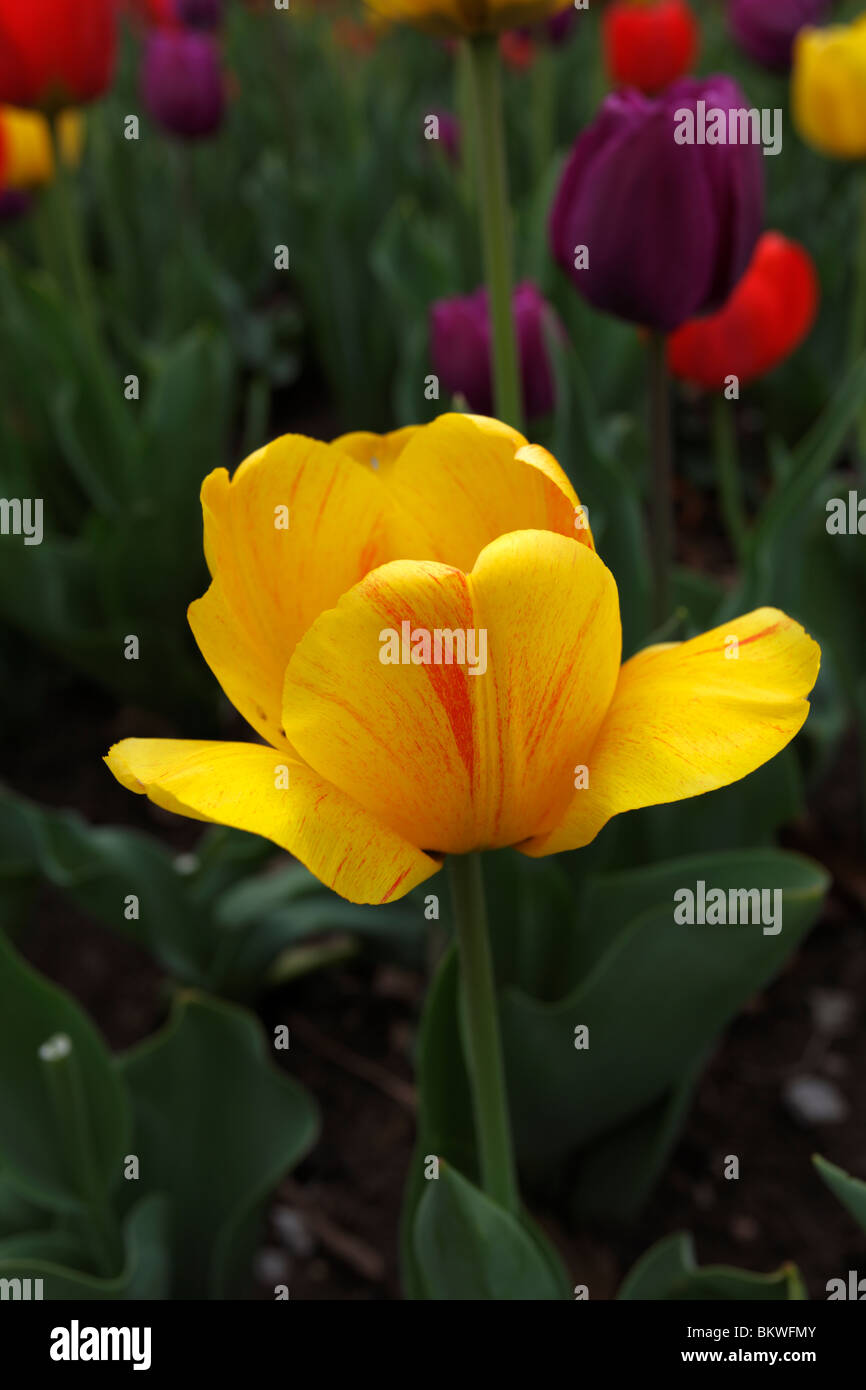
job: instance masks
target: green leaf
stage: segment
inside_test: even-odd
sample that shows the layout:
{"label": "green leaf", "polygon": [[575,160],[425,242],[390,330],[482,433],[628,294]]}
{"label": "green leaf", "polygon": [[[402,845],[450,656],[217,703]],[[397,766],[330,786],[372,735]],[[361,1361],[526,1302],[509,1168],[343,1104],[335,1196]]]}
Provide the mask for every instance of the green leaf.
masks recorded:
{"label": "green leaf", "polygon": [[440,1163],[438,1178],[429,1180],[417,1211],[414,1238],[416,1257],[430,1297],[434,1300],[560,1300],[568,1296],[564,1272],[558,1279],[550,1263],[521,1222],[509,1214],[444,1161]]}
{"label": "green leaf", "polygon": [[624,1301],[701,1300],[763,1300],[800,1301],[807,1297],[798,1272],[793,1265],[787,1264],[774,1273],[761,1275],[724,1266],[698,1267],[691,1235],[678,1233],[663,1239],[646,1252],[629,1273],[619,1291],[617,1298]]}
{"label": "green leaf", "polygon": [[87,1179],[107,1193],[118,1183],[129,1130],[128,1101],[107,1049],[92,1024],[68,995],[30,969],[0,934],[0,1161],[5,1176],[27,1197],[54,1210],[80,1213],[88,1207],[88,1195],[83,1191],[76,1138],[53,1100],[39,1048],[56,1034],[66,1035],[72,1044],[69,1061],[77,1077],[77,1110],[89,1153]]}
{"label": "green leaf", "polygon": [[179,999],[168,1025],[122,1058],[118,1066],[132,1096],[135,1124],[134,1143],[145,1188],[167,1194],[173,1275],[172,1298],[231,1297],[249,1272],[249,1239],[266,1197],[280,1179],[311,1147],[317,1135],[317,1111],[306,1091],[272,1064],[259,1023],[242,1009],[189,994]]}
{"label": "green leaf", "polygon": [[[556,1003],[539,1002],[514,988],[505,991],[501,1009],[511,1109],[520,1157],[534,1165],[547,1166],[646,1109],[682,1080],[692,1058],[705,1052],[724,1025],[776,973],[813,922],[829,879],[822,869],[799,856],[770,850],[701,856],[608,878],[596,889],[594,917],[586,913],[578,932],[577,949],[585,958],[579,984]],[[675,923],[673,893],[680,887],[694,887],[700,878],[710,887],[782,889],[783,929],[776,935],[764,935],[761,925],[682,925]],[[574,1029],[580,1024],[589,1027],[589,1049],[574,1047]]]}
{"label": "green leaf", "polygon": [[[188,893],[185,878],[176,870],[174,858],[155,840],[126,829],[92,827],[74,813],[48,810],[7,792],[0,792],[1,854],[27,864],[65,894],[92,918],[140,944],[158,959],[168,971],[187,983],[207,984],[210,960],[217,946],[208,914],[196,909]],[[128,918],[124,909],[130,894],[138,898],[137,916]]]}
{"label": "green leaf", "polygon": [[819,1175],[832,1192],[845,1207],[864,1231],[866,1231],[866,1182],[849,1174],[819,1155],[814,1155],[813,1162]]}
{"label": "green leaf", "polygon": [[152,1194],[140,1199],[127,1218],[124,1227],[125,1262],[122,1270],[115,1278],[101,1278],[77,1268],[71,1262],[78,1253],[84,1261],[85,1252],[77,1251],[69,1236],[61,1232],[39,1232],[19,1237],[15,1243],[0,1241],[0,1279],[43,1279],[43,1297],[47,1300],[161,1300],[168,1296],[169,1276],[165,1224],[165,1203],[159,1196]]}

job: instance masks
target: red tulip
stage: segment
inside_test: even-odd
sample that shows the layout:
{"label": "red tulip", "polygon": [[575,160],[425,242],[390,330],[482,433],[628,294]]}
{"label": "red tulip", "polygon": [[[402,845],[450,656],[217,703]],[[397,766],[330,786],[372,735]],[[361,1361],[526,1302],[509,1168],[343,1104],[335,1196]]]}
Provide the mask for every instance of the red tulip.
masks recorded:
{"label": "red tulip", "polygon": [[699,44],[699,28],[694,15],[684,0],[614,0],[603,13],[602,28],[605,62],[611,81],[618,85],[635,87],[649,94],[655,93],[687,72],[695,60]]}
{"label": "red tulip", "polygon": [[104,92],[113,75],[116,38],[116,0],[0,0],[0,102],[54,111],[64,106],[93,100]]}
{"label": "red tulip", "polygon": [[815,267],[805,247],[771,230],[761,236],[749,267],[722,308],[709,316],[689,320],[668,337],[668,361],[671,372],[677,377],[709,389],[721,389],[729,376],[736,376],[741,385],[770,371],[794,351],[811,329],[817,310],[819,287]]}

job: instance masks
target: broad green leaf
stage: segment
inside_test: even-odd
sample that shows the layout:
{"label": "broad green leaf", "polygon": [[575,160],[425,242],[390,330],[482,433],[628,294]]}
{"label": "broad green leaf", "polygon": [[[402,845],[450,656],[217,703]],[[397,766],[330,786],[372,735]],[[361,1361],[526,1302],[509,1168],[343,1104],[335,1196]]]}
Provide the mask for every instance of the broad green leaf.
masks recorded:
{"label": "broad green leaf", "polygon": [[[655,1103],[680,1081],[693,1058],[703,1053],[732,1016],[772,978],[812,924],[829,880],[823,870],[802,857],[777,851],[694,857],[640,874],[647,894],[637,914],[629,920],[630,891],[637,887],[637,876],[624,875],[623,916],[612,910],[609,948],[604,949],[603,928],[588,919],[587,974],[577,986],[556,1003],[539,1002],[514,988],[505,991],[501,1007],[510,1101],[519,1154],[534,1166],[553,1163]],[[765,935],[761,925],[680,925],[674,921],[673,891],[680,887],[694,888],[698,879],[711,888],[782,889],[783,925],[777,935]],[[588,1027],[589,1048],[575,1048],[575,1028]],[[617,883],[610,881],[611,903],[616,901]]]}
{"label": "broad green leaf", "polygon": [[[129,1131],[128,1101],[106,1047],[91,1023],[70,997],[30,968],[0,933],[0,1159],[5,1177],[33,1202],[60,1211],[82,1213],[93,1200],[103,1200],[118,1184]],[[69,1040],[70,1052],[63,1064],[40,1061],[39,1048],[59,1033]],[[73,1114],[79,1116],[75,1125],[50,1091],[47,1067],[62,1067],[58,1082]]]}
{"label": "broad green leaf", "polygon": [[520,1300],[524,1301],[559,1300],[567,1296],[565,1276],[557,1278],[550,1263],[520,1221],[508,1213],[445,1162],[440,1163],[439,1177],[428,1181],[416,1215],[414,1236],[415,1254],[431,1300]]}
{"label": "broad green leaf", "polygon": [[317,1110],[306,1092],[272,1063],[258,1020],[240,1008],[190,994],[180,998],[166,1027],[120,1059],[119,1071],[128,1086],[134,1110],[134,1150],[140,1161],[141,1180],[145,1190],[164,1193],[168,1198],[174,1298],[231,1297],[249,1274],[247,1241],[266,1197],[280,1179],[311,1148],[317,1133]]}
{"label": "broad green leaf", "polygon": [[774,1273],[763,1275],[724,1266],[698,1267],[691,1237],[683,1232],[664,1238],[643,1255],[626,1278],[617,1295],[619,1300],[682,1300],[686,1301],[715,1300],[745,1301],[756,1300],[800,1301],[807,1297],[797,1269],[788,1263]]}
{"label": "broad green leaf", "polygon": [[43,1279],[43,1299],[60,1301],[73,1300],[160,1300],[168,1297],[169,1275],[164,1200],[152,1193],[142,1198],[131,1211],[124,1225],[125,1260],[123,1270],[114,1278],[102,1278],[75,1267],[74,1263],[66,1263],[78,1253],[84,1259],[85,1251],[77,1252],[69,1236],[59,1232],[39,1232],[17,1238],[15,1248],[11,1242],[0,1241],[0,1279]]}
{"label": "broad green leaf", "polygon": [[813,1162],[820,1176],[824,1182],[862,1228],[866,1232],[866,1181],[851,1175],[819,1155],[814,1155]]}
{"label": "broad green leaf", "polygon": [[209,918],[191,902],[184,877],[176,868],[174,859],[159,842],[127,829],[91,827],[75,813],[48,810],[7,792],[0,792],[0,826],[4,857],[9,847],[17,860],[30,864],[33,870],[67,894],[75,904],[93,918],[143,946],[173,974],[186,983],[207,983],[210,959],[217,947]]}

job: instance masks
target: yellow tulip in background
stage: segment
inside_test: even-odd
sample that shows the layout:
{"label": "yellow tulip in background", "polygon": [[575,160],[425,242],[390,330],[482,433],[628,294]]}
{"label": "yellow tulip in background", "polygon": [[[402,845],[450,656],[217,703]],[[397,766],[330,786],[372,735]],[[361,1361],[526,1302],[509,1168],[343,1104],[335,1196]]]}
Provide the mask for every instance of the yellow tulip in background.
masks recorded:
{"label": "yellow tulip in background", "polygon": [[380,19],[397,23],[408,23],[435,35],[446,37],[467,37],[500,32],[511,28],[538,24],[571,7],[574,0],[366,0],[367,9]]}
{"label": "yellow tulip in background", "polygon": [[[54,178],[55,160],[50,128],[47,119],[39,112],[0,105],[0,186],[12,189],[31,189],[48,183]],[[60,113],[57,123],[58,137],[65,164],[76,167],[80,161],[83,144],[83,122],[79,112],[70,109]]]}
{"label": "yellow tulip in background", "polygon": [[850,24],[801,30],[796,39],[792,77],[792,105],[794,121],[803,139],[823,154],[845,159],[866,159],[866,13]]}
{"label": "yellow tulip in background", "polygon": [[[296,856],[324,882],[352,902],[393,901],[439,870],[444,856],[509,845],[535,857],[586,845],[616,813],[696,795],[738,780],[781,751],[804,723],[820,650],[798,625],[777,610],[760,609],[690,641],[648,648],[622,665],[617,584],[597,553],[575,492],[552,456],[498,421],[446,414],[432,423],[388,436],[348,435],[330,445],[289,434],[247,458],[232,479],[220,468],[202,485],[205,549],[213,584],[188,613],[196,640],[227,695],[266,743],[127,739],[112,748],[106,762],[120,782],[168,810],[264,835]],[[466,664],[383,664],[383,632],[408,630],[486,633],[487,669],[473,673]]]}

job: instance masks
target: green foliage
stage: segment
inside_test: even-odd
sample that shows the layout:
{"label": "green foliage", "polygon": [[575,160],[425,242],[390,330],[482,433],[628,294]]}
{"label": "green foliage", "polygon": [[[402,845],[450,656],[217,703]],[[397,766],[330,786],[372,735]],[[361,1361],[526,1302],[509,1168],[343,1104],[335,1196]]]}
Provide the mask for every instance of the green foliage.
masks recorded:
{"label": "green foliage", "polygon": [[65,993],[29,969],[0,934],[0,1279],[43,1279],[46,1299],[237,1298],[248,1291],[251,1281],[251,1256],[266,1197],[280,1179],[309,1150],[317,1134],[317,1110],[305,1091],[272,1064],[258,1021],[238,1008],[191,995],[178,998],[171,1019],[147,1041],[118,1059],[111,1056],[80,1008]]}

